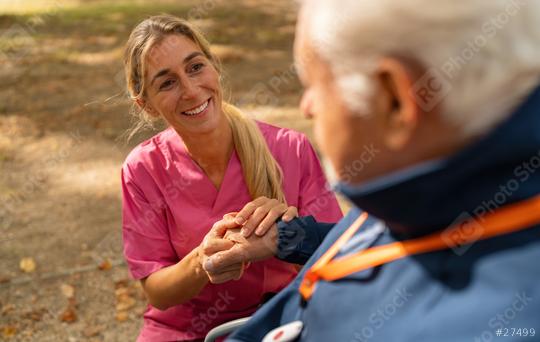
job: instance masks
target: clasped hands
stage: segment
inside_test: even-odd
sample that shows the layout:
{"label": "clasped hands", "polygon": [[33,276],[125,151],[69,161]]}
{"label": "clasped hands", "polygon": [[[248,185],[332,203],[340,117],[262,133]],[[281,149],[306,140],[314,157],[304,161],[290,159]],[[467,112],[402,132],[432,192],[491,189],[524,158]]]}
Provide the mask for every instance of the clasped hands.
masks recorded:
{"label": "clasped hands", "polygon": [[199,247],[199,260],[211,283],[218,284],[233,280],[239,280],[250,262],[264,260],[276,255],[278,235],[276,221],[280,218],[287,223],[298,215],[296,207],[288,207],[274,199],[269,199],[265,197],[259,197],[245,206],[240,212],[226,214],[223,219],[215,223]]}

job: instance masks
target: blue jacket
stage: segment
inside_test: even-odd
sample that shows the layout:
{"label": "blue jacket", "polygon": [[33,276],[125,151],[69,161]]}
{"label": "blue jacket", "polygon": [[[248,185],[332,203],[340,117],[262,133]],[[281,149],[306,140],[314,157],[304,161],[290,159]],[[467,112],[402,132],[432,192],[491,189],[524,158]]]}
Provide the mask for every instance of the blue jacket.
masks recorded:
{"label": "blue jacket", "polygon": [[[298,288],[305,271],[327,250],[361,213],[360,208],[370,213],[370,218],[341,254],[348,254],[373,245],[381,245],[442,230],[457,221],[487,213],[507,204],[527,199],[540,193],[540,88],[529,98],[511,117],[474,144],[450,158],[425,164],[361,188],[342,185],[338,188],[357,206],[332,229],[296,279],[290,285],[262,307],[246,325],[231,336],[228,341],[260,341],[272,329],[296,320],[304,322],[303,331],[297,341],[321,342],[402,341],[514,341],[540,341],[540,264],[540,226],[461,247],[409,257],[349,276],[334,282],[320,282],[311,300],[306,304],[301,301]],[[327,226],[318,226],[316,222],[304,219],[294,223],[302,232],[303,240],[311,242],[285,245],[282,257],[298,262],[303,260],[313,246],[328,230]],[[519,337],[525,333],[535,329],[535,337]],[[280,239],[286,234],[281,228]]]}

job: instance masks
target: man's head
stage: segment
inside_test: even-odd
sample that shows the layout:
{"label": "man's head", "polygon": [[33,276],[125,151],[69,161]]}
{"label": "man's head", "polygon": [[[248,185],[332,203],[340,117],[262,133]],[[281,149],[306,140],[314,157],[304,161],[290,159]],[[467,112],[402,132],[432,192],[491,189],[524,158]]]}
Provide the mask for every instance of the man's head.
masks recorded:
{"label": "man's head", "polygon": [[338,176],[342,181],[358,183],[422,161],[446,156],[458,150],[476,137],[483,134],[509,115],[540,79],[540,2],[533,0],[471,0],[466,2],[415,0],[406,1],[392,0],[304,0],[298,22],[295,55],[301,78],[306,87],[301,109],[315,120],[316,136],[323,152],[331,161]]}

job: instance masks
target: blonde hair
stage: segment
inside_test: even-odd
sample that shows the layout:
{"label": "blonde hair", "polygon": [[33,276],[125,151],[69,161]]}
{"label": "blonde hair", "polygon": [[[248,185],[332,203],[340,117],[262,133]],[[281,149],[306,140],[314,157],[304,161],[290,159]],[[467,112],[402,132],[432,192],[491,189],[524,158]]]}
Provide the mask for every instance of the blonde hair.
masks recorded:
{"label": "blonde hair", "polygon": [[[286,203],[285,197],[282,186],[283,178],[281,169],[272,155],[260,130],[254,121],[243,115],[239,109],[227,103],[223,103],[223,111],[231,127],[234,145],[242,166],[244,176],[251,198],[254,199],[263,196]],[[124,68],[128,91],[132,99],[144,100],[146,95],[145,90],[146,60],[148,52],[165,38],[170,35],[182,35],[193,41],[200,49],[217,71],[221,75],[221,66],[217,58],[210,52],[210,45],[201,32],[185,20],[169,15],[160,15],[148,18],[139,24],[132,32],[126,45],[124,56]],[[153,127],[156,120],[142,108],[131,112],[137,117],[137,122],[129,134],[129,138],[142,129],[149,126]]]}
{"label": "blonde hair", "polygon": [[232,105],[224,103],[223,110],[231,125],[235,147],[237,153],[241,163],[245,180],[252,198],[263,196],[277,200],[282,203],[286,203],[286,199],[282,188],[283,178],[281,169],[271,153],[261,132],[254,121],[248,118],[236,107]]}

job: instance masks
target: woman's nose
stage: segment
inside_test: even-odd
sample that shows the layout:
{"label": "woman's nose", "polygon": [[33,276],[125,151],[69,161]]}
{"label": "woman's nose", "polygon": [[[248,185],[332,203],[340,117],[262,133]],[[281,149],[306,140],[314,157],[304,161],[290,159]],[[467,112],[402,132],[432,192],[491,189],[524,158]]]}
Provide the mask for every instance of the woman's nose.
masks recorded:
{"label": "woman's nose", "polygon": [[181,95],[183,99],[191,99],[198,96],[198,86],[194,81],[188,78],[184,80],[183,80],[181,89],[182,95]]}

